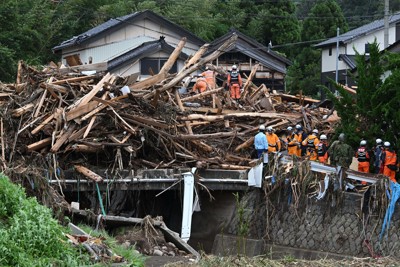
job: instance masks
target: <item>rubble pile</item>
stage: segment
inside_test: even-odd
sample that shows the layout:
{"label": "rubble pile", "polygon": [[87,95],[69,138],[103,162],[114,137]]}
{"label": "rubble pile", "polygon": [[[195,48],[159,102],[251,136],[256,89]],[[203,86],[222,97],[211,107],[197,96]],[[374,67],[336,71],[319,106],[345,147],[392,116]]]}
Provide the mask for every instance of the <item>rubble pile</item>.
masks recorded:
{"label": "rubble pile", "polygon": [[53,63],[40,71],[20,62],[18,70],[17,82],[13,84],[0,84],[2,169],[21,173],[28,168],[36,169],[40,175],[62,177],[62,170],[73,168],[78,172],[95,181],[100,181],[101,177],[90,170],[93,165],[111,170],[124,169],[136,170],[143,168],[175,168],[196,166],[200,167],[230,169],[248,169],[253,159],[252,139],[260,124],[273,127],[278,133],[290,125],[301,123],[309,130],[315,127],[324,128],[322,117],[330,113],[328,109],[315,107],[315,103],[305,104],[306,98],[272,92],[264,85],[257,87],[251,81],[257,66],[245,80],[241,103],[231,100],[226,90],[222,87],[201,94],[179,93],[183,86],[184,78],[219,56],[232,41],[230,40],[214,53],[203,58],[204,47],[189,60],[181,71],[175,74],[168,73],[185,43],[183,39],[159,73],[139,82],[130,81],[130,77],[123,78],[104,72],[88,73],[77,71],[72,68],[60,68]]}

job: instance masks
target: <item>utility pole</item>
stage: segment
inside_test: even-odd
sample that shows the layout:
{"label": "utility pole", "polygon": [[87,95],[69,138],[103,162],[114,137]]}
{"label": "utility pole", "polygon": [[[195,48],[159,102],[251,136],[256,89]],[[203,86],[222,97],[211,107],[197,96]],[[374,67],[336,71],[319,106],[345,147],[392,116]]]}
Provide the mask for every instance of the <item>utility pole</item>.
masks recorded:
{"label": "utility pole", "polygon": [[340,29],[341,28],[337,27],[337,32],[336,49],[336,69],[335,82],[338,83],[338,69],[339,53],[339,39]]}
{"label": "utility pole", "polygon": [[385,50],[388,46],[389,42],[389,0],[385,0],[384,7],[384,48]]}

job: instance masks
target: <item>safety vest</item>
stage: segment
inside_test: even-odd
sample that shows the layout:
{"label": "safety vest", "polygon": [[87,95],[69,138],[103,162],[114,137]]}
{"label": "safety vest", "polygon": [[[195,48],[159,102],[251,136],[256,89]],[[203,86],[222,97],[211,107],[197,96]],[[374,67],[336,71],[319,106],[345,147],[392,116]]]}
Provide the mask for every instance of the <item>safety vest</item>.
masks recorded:
{"label": "safety vest", "polygon": [[385,160],[384,164],[385,166],[390,165],[396,165],[397,161],[397,157],[396,154],[397,153],[387,150],[383,153],[385,153]]}
{"label": "safety vest", "polygon": [[230,75],[230,82],[231,84],[238,83],[239,83],[239,72],[235,71],[235,72],[232,71]]}
{"label": "safety vest", "polygon": [[315,140],[317,137],[313,135],[310,135],[307,140],[307,148],[310,149],[314,150],[315,148]]}
{"label": "safety vest", "polygon": [[327,148],[326,144],[325,144],[322,142],[321,141],[318,145],[318,155],[319,157],[323,157],[327,152],[328,149]]}
{"label": "safety vest", "polygon": [[368,153],[365,147],[359,147],[357,151],[356,157],[357,157],[359,162],[364,162],[368,161],[369,157]]}

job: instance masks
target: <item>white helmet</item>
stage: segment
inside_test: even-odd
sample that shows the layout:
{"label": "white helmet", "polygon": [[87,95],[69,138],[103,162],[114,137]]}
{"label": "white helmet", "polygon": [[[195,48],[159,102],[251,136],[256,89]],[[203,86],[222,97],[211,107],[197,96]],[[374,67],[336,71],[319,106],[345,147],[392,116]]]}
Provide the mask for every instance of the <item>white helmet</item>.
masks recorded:
{"label": "white helmet", "polygon": [[381,144],[382,143],[382,139],[378,139],[380,138],[376,139],[376,144]]}
{"label": "white helmet", "polygon": [[318,134],[318,130],[316,129],[315,129],[311,132],[317,134]]}
{"label": "white helmet", "polygon": [[293,127],[289,126],[288,128],[287,126],[287,131],[292,131],[293,129]]}
{"label": "white helmet", "polygon": [[267,127],[267,132],[272,132],[273,130],[274,129],[270,126]]}
{"label": "white helmet", "polygon": [[233,65],[232,68],[234,70],[238,69],[237,68],[237,65]]}
{"label": "white helmet", "polygon": [[327,136],[323,134],[320,136],[320,140],[327,140]]}
{"label": "white helmet", "polygon": [[299,130],[303,128],[302,127],[300,124],[298,124],[294,127]]}
{"label": "white helmet", "polygon": [[390,145],[390,142],[386,142],[388,141],[384,142],[384,146],[386,147],[390,147],[391,143]]}
{"label": "white helmet", "polygon": [[368,143],[367,142],[366,140],[362,140],[360,143],[360,146],[364,146]]}
{"label": "white helmet", "polygon": [[260,125],[259,128],[260,131],[265,131],[265,126],[264,125]]}

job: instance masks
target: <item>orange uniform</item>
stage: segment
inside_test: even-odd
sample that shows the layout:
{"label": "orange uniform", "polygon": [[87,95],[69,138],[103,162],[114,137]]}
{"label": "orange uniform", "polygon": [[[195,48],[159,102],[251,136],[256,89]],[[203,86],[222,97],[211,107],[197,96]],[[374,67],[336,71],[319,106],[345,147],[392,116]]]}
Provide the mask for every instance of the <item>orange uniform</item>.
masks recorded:
{"label": "orange uniform", "polygon": [[395,152],[394,151],[386,150],[386,148],[382,155],[383,165],[384,165],[383,174],[391,179],[391,181],[397,183],[396,179],[395,178],[396,171],[394,169],[397,165],[397,156]]}
{"label": "orange uniform", "polygon": [[318,157],[318,161],[322,163],[327,163],[328,157],[328,149],[327,142],[325,141],[321,141],[318,145],[317,149]]}
{"label": "orange uniform", "polygon": [[297,149],[297,156],[300,157],[301,157],[301,152],[302,152],[301,148],[301,144],[303,140],[302,139],[302,133],[295,133],[294,136],[297,141],[298,139],[298,141],[300,144]]}
{"label": "orange uniform", "polygon": [[201,78],[198,78],[194,86],[193,87],[193,91],[196,92],[202,93],[206,91],[207,89],[207,83],[205,78],[203,77],[199,77]]}
{"label": "orange uniform", "polygon": [[214,71],[210,70],[206,70],[205,72],[201,73],[201,77],[202,76],[205,78],[208,85],[210,89],[215,89],[215,78]]}
{"label": "orange uniform", "polygon": [[272,133],[267,133],[266,137],[268,142],[268,153],[279,152],[281,148],[281,144],[279,139],[277,135],[276,134],[271,132]]}
{"label": "orange uniform", "polygon": [[365,146],[360,146],[362,147],[359,147],[356,153],[356,158],[357,158],[359,162],[358,167],[358,171],[367,173],[369,172],[370,164],[369,159],[370,161],[370,156]]}
{"label": "orange uniform", "polygon": [[310,134],[303,142],[302,140],[302,145],[306,146],[307,148],[307,156],[308,156],[310,160],[315,161],[317,160],[318,156],[317,152],[319,141],[318,137],[313,134]]}
{"label": "orange uniform", "polygon": [[240,89],[242,86],[242,81],[241,76],[239,72],[235,70],[232,70],[228,77],[227,81],[230,89],[230,95],[232,99],[240,99]]}
{"label": "orange uniform", "polygon": [[300,156],[301,152],[300,147],[299,148],[301,141],[301,136],[300,136],[296,134],[292,133],[287,139],[288,149],[288,154],[291,155]]}

